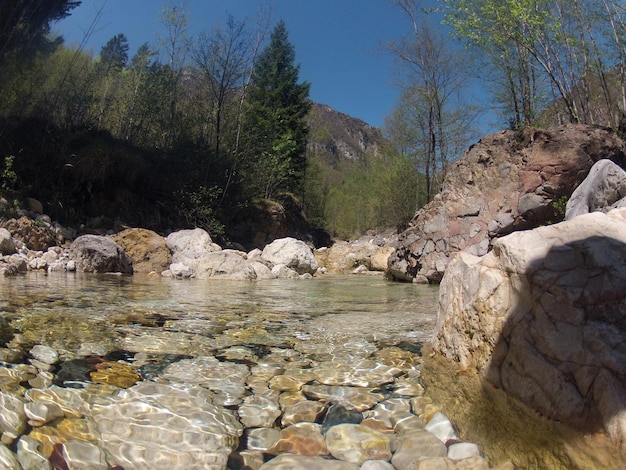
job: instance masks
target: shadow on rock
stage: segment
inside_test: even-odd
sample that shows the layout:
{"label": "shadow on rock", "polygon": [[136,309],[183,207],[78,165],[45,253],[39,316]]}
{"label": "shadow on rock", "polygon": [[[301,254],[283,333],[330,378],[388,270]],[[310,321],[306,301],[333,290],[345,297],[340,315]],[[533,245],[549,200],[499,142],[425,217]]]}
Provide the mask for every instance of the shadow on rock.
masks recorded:
{"label": "shadow on rock", "polygon": [[462,253],[451,263],[441,285],[439,315],[432,351],[424,367],[424,380],[430,395],[443,404],[448,415],[462,430],[461,436],[481,443],[493,464],[508,458],[521,468],[623,468],[626,464],[626,261],[626,210],[618,209],[607,214],[595,213],[582,215],[564,223],[512,234],[496,241],[492,252],[481,258]]}

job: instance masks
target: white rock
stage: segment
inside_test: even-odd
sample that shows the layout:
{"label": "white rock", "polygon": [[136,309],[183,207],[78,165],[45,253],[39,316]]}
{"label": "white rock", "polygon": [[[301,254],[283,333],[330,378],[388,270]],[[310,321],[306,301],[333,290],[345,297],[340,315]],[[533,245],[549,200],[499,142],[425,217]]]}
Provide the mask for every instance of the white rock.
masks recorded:
{"label": "white rock", "polygon": [[44,363],[49,364],[55,364],[59,361],[59,357],[57,351],[50,347],[43,345],[35,345],[30,351],[30,355],[34,358]]}
{"label": "white rock", "polygon": [[172,261],[175,263],[184,263],[189,265],[188,261],[199,259],[209,253],[221,250],[219,246],[213,242],[208,232],[200,228],[190,230],[183,230],[171,233],[166,239],[166,244],[172,253]]}
{"label": "white rock", "polygon": [[282,264],[294,270],[299,274],[308,273],[314,274],[318,267],[318,264],[311,249],[302,241],[289,237],[276,240],[269,244],[263,249],[262,258],[274,265]]}
{"label": "white rock", "polygon": [[452,444],[448,448],[448,458],[455,460],[460,460],[469,458],[474,457],[480,457],[480,451],[478,445],[474,443],[464,442]]}
{"label": "white rock", "polygon": [[424,428],[425,430],[429,432],[435,436],[445,444],[449,440],[454,439],[458,439],[452,424],[446,416],[443,413],[439,412],[434,415]]}
{"label": "white rock", "polygon": [[275,278],[284,279],[297,279],[299,276],[297,272],[283,264],[277,264],[272,268],[271,273]]}
{"label": "white rock", "polygon": [[169,268],[170,274],[175,277],[186,278],[190,278],[195,276],[195,271],[191,268],[182,263],[172,263]]}
{"label": "white rock", "polygon": [[52,470],[52,466],[48,460],[39,450],[40,443],[34,439],[28,436],[21,436],[17,445],[17,458],[21,466],[22,467],[6,467],[11,468],[20,469],[18,468],[29,469]]}

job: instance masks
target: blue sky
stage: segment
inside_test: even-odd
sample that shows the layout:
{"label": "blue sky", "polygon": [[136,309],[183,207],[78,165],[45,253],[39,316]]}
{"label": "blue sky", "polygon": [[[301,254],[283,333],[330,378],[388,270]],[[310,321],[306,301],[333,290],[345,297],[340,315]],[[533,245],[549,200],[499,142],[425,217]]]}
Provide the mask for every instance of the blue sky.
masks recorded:
{"label": "blue sky", "polygon": [[[280,18],[285,21],[296,55],[296,62],[300,64],[300,78],[311,83],[310,97],[316,102],[326,104],[339,111],[361,119],[374,126],[382,126],[385,118],[395,106],[400,91],[394,84],[394,59],[384,51],[382,44],[399,39],[410,32],[411,25],[404,13],[389,0],[188,0],[184,3],[189,15],[189,33],[194,36],[201,32],[209,32],[217,25],[224,25],[228,14],[239,21],[247,19],[251,27],[255,26],[260,6],[270,6],[272,27]],[[148,42],[154,45],[161,26],[158,20],[160,12],[168,4],[168,0],[82,0],[82,5],[72,11],[72,15],[54,26],[54,31],[65,37],[67,45],[79,44],[85,39],[85,35],[100,11],[94,31],[88,38],[86,49],[97,53],[110,38],[119,33],[124,33],[129,41],[131,56],[141,43]]]}

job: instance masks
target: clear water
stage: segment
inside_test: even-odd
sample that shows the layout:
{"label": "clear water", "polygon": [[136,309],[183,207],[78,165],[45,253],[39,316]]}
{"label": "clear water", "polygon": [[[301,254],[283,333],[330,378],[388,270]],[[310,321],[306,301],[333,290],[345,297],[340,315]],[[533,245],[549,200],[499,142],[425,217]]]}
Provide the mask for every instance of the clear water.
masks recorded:
{"label": "clear water", "polygon": [[[0,317],[14,329],[27,335],[30,341],[43,343],[75,354],[80,343],[87,341],[123,345],[123,337],[131,333],[144,334],[166,330],[171,333],[183,332],[209,336],[222,335],[229,330],[248,330],[262,328],[271,335],[311,340],[339,347],[347,341],[365,341],[381,346],[403,343],[418,346],[430,337],[435,322],[437,298],[437,287],[387,282],[380,276],[323,276],[307,280],[282,280],[250,282],[155,279],[139,276],[41,274],[31,273],[25,276],[0,279]],[[215,328],[203,328],[202,324],[212,324]]]}

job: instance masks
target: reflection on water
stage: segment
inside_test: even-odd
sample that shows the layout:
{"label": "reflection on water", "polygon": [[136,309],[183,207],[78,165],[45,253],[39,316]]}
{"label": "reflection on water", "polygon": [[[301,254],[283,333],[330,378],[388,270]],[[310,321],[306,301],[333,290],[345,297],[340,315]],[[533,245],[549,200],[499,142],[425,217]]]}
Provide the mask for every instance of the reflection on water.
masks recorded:
{"label": "reflection on water", "polygon": [[[421,343],[431,334],[435,319],[437,288],[387,282],[378,276],[361,276],[321,277],[308,280],[281,280],[253,282],[156,279],[138,276],[126,277],[110,275],[47,275],[31,273],[23,277],[5,278],[0,283],[0,315],[26,336],[29,342],[47,344],[74,354],[81,343],[98,342],[114,349],[130,345],[128,338],[148,332],[176,333],[214,338],[218,346],[226,346],[224,337],[242,336],[240,343],[255,343],[254,332],[275,336],[278,343],[288,341],[290,337],[302,341],[310,340],[333,347],[342,347],[349,342],[365,341],[386,344]],[[188,342],[181,340],[179,353],[187,353]]]}

